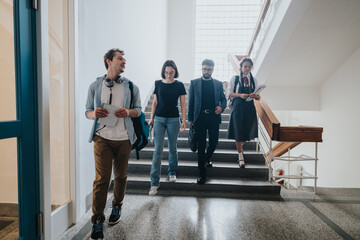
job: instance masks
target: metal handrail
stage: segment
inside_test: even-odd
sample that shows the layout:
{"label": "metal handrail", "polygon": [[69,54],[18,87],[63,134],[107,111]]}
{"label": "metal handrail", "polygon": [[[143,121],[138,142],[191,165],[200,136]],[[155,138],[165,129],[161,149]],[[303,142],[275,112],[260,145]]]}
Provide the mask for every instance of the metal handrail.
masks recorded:
{"label": "metal handrail", "polygon": [[255,42],[256,41],[260,31],[262,27],[262,23],[263,23],[268,11],[271,1],[272,0],[266,0],[264,3],[260,16],[256,25],[255,30],[252,37],[249,47],[247,51],[247,56],[250,56],[251,52],[253,49]]}

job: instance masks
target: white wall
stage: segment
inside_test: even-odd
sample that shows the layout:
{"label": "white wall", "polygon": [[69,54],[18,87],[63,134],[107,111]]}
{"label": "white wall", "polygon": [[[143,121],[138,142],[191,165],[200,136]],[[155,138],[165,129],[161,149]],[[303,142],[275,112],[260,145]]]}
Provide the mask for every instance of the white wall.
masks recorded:
{"label": "white wall", "polygon": [[324,141],[321,145],[320,153],[321,160],[319,163],[319,183],[325,187],[351,187],[360,188],[360,175],[359,173],[360,165],[358,149],[360,145],[360,139],[358,135],[360,132],[360,109],[358,105],[360,99],[359,95],[360,87],[360,47],[343,65],[339,67],[325,83],[321,86],[321,120],[324,131],[323,137]]}
{"label": "white wall", "polygon": [[[194,12],[194,0],[168,0],[168,35],[167,42],[168,40],[167,51],[167,59],[174,60],[177,65],[180,75],[179,80],[183,82],[190,82],[190,80],[194,79],[194,45],[193,46],[194,38],[194,27],[195,23]],[[201,72],[195,74],[200,76]]]}
{"label": "white wall", "polygon": [[[290,126],[307,125],[323,127],[323,142],[319,143],[318,182],[318,186],[323,187],[356,188],[360,188],[360,176],[358,172],[360,168],[359,156],[357,149],[360,144],[360,138],[356,135],[360,133],[360,108],[356,105],[360,101],[359,97],[360,83],[359,79],[360,73],[359,65],[360,63],[360,47],[354,54],[337,69],[321,87],[321,111],[273,111],[283,126]],[[303,154],[314,156],[314,143],[303,143],[291,151],[292,155],[296,156]],[[307,172],[314,173],[314,163],[302,163],[302,165]],[[309,186],[313,186],[313,181],[306,180],[302,183]]]}
{"label": "white wall", "polygon": [[304,111],[320,111],[320,86],[286,86],[282,85],[278,86],[271,85],[267,85],[263,92],[261,93],[264,98],[269,105],[274,110],[281,110]]}
{"label": "white wall", "polygon": [[81,216],[85,211],[85,198],[92,190],[92,183],[94,179],[94,165],[92,144],[87,142],[92,123],[84,117],[86,99],[88,87],[97,77],[107,73],[103,61],[103,56],[108,49],[115,48],[119,48],[125,51],[125,57],[127,61],[126,69],[124,75],[133,81],[140,89],[142,100],[146,98],[155,80],[160,78],[161,67],[166,57],[167,23],[167,0],[155,0],[151,1],[141,0],[134,0],[130,1],[122,0],[110,0],[106,1],[88,0],[79,0],[79,7],[79,77],[76,81],[76,110],[77,114],[76,118],[77,140],[77,166],[79,166],[77,180],[77,189],[78,193],[77,202],[78,212]]}

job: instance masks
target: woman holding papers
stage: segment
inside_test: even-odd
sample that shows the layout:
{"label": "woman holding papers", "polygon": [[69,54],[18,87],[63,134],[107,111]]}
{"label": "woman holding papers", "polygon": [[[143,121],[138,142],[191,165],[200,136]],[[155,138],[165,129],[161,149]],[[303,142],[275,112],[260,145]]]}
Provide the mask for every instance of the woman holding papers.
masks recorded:
{"label": "woman holding papers", "polygon": [[[178,164],[177,141],[179,130],[184,131],[186,127],[186,106],[185,99],[186,91],[183,83],[174,78],[178,78],[179,74],[175,63],[171,60],[167,60],[162,67],[161,75],[163,79],[155,82],[154,97],[152,108],[151,117],[149,124],[154,129],[154,150],[151,171],[151,187],[149,193],[152,196],[156,194],[160,184],[161,165],[161,161],[164,143],[165,131],[167,131],[169,154],[169,159],[168,178],[170,182],[176,182],[176,173]],[[180,122],[178,106],[179,97],[182,111],[182,122],[180,127]]]}
{"label": "woman holding papers", "polygon": [[232,108],[228,130],[228,139],[235,139],[238,152],[238,163],[240,168],[245,168],[245,163],[243,153],[243,144],[248,141],[258,137],[258,128],[257,117],[253,99],[260,100],[260,95],[253,93],[258,87],[258,84],[256,80],[250,72],[253,66],[253,61],[249,58],[244,58],[240,64],[240,76],[234,76],[230,81],[227,91],[227,96],[232,102]]}

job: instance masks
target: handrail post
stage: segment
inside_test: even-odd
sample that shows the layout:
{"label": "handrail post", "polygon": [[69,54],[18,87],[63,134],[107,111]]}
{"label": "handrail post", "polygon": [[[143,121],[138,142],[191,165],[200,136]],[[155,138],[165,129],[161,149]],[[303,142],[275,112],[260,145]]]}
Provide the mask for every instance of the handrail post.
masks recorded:
{"label": "handrail post", "polygon": [[272,181],[273,175],[272,166],[271,168],[271,163],[272,163],[274,158],[273,153],[272,143],[272,139],[270,137],[270,157],[269,161],[270,160],[268,164],[269,164],[269,181]]}
{"label": "handrail post", "polygon": [[314,194],[316,194],[317,182],[317,169],[318,153],[318,142],[315,142],[315,171],[314,186]]}

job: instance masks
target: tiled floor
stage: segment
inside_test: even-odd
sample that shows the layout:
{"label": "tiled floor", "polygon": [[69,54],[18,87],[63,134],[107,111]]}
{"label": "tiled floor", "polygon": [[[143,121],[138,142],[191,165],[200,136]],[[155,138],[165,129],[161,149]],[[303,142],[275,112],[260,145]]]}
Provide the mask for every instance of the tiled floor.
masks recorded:
{"label": "tiled floor", "polygon": [[[105,239],[211,239],[360,239],[360,196],[359,191],[348,194],[322,194],[316,195],[307,191],[286,190],[282,189],[282,198],[277,200],[258,197],[254,198],[248,197],[243,199],[217,198],[206,198],[167,196],[158,196],[152,197],[141,195],[126,195],[120,223],[114,226],[105,225]],[[90,217],[92,212],[88,212],[81,221],[62,235],[60,239],[89,239],[91,228]],[[110,207],[105,214],[109,216],[111,209]]]}
{"label": "tiled floor", "polygon": [[0,217],[0,239],[3,240],[10,240],[17,239],[19,236],[18,230],[19,226],[18,223],[18,219],[15,217]]}

